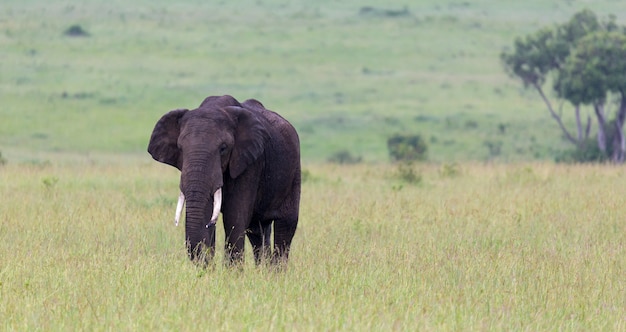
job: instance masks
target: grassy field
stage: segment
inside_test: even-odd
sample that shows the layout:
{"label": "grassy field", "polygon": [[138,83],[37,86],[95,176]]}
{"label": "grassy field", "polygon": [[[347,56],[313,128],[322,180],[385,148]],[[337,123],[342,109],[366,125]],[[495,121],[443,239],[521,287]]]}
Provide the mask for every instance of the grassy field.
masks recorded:
{"label": "grassy field", "polygon": [[[412,184],[402,180],[410,172],[391,166],[339,166],[310,164],[306,167],[300,223],[287,272],[281,273],[253,266],[249,250],[243,271],[225,268],[221,251],[213,268],[201,271],[187,261],[183,245],[184,227],[175,227],[172,220],[177,192],[177,171],[153,162],[102,166],[5,166],[0,173],[0,330],[6,330],[280,330],[316,331],[325,330],[626,330],[626,229],[623,200],[626,170],[608,166],[567,166],[547,164],[507,165],[472,164],[437,166],[425,164],[412,170],[422,181]],[[224,241],[219,231],[218,246]]]}
{"label": "grassy field", "polygon": [[[347,150],[367,161],[387,161],[386,139],[394,133],[416,133],[425,137],[430,146],[429,158],[433,161],[492,160],[510,161],[531,160],[552,160],[555,154],[568,147],[537,95],[522,90],[520,83],[506,76],[499,61],[500,51],[512,45],[514,38],[569,18],[574,12],[589,7],[602,16],[625,9],[620,0],[578,1],[424,1],[408,5],[406,1],[311,1],[283,2],[279,0],[223,2],[180,1],[81,1],[79,5],[64,1],[6,0],[0,12],[0,96],[0,149],[9,161],[40,160],[40,153],[57,152],[52,160],[69,154],[144,153],[153,123],[168,110],[181,107],[194,108],[208,95],[231,94],[240,99],[257,98],[292,121],[300,132],[305,161],[323,161],[337,151]],[[71,38],[62,33],[72,25],[80,25],[90,36]],[[574,125],[567,105],[563,106],[567,125]]]}
{"label": "grassy field", "polygon": [[[516,37],[569,18],[576,11],[589,7],[601,16],[625,11],[621,0],[446,1],[314,1],[247,0],[226,2],[143,0],[80,1],[5,0],[0,8],[0,151],[8,163],[0,168],[0,330],[279,330],[313,331],[516,330],[626,330],[626,232],[624,196],[626,169],[604,165],[556,165],[548,162],[567,146],[538,97],[504,74],[498,56]],[[172,225],[180,177],[175,169],[153,162],[144,150],[155,122],[166,110],[196,106],[207,95],[230,94],[241,100],[255,97],[293,122],[300,133],[305,174],[300,223],[287,272],[254,267],[250,254],[242,270],[224,268],[221,252],[212,268],[202,271],[187,261],[184,245],[184,228]],[[395,133],[418,133],[428,140],[430,162],[407,168],[387,164],[386,138]],[[363,158],[364,164],[349,166],[326,164],[326,158],[343,149]],[[90,36],[68,38],[62,32],[79,24]],[[567,125],[574,123],[563,105]]]}

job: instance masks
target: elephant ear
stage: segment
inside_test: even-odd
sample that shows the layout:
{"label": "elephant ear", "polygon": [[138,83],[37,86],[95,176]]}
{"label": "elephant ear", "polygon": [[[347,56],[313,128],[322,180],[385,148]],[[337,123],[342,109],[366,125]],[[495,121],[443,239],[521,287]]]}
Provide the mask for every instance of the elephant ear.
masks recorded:
{"label": "elephant ear", "polygon": [[259,158],[263,154],[266,143],[270,136],[267,128],[267,124],[263,122],[259,113],[250,111],[240,107],[228,107],[224,109],[236,118],[237,124],[235,131],[235,143],[230,158],[229,165],[230,175],[232,179],[236,178],[244,172],[246,168]]}
{"label": "elephant ear", "polygon": [[182,167],[180,157],[180,152],[177,143],[180,132],[180,128],[179,121],[188,110],[186,109],[177,109],[169,112],[162,116],[156,124],[153,130],[148,147],[148,151],[155,160],[170,165],[179,169],[179,171]]}

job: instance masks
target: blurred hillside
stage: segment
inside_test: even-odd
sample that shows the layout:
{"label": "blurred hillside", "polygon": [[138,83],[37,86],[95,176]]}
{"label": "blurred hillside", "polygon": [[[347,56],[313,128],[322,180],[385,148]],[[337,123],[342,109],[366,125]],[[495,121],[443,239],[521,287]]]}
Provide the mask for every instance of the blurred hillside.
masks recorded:
{"label": "blurred hillside", "polygon": [[[539,98],[505,73],[499,59],[500,52],[513,44],[514,38],[569,18],[574,12],[590,6],[600,17],[625,9],[621,1],[421,1],[418,5],[400,1],[250,1],[224,2],[183,1],[173,4],[168,1],[83,1],[78,4],[37,0],[5,0],[0,15],[0,151],[9,162],[39,158],[62,158],[67,155],[119,155],[149,158],[145,150],[154,123],[164,113],[173,108],[194,108],[208,95],[230,94],[241,100],[256,98],[291,121],[300,132],[304,161],[323,161],[340,151],[347,151],[367,162],[388,162],[386,139],[396,133],[419,134],[427,140],[429,161],[496,160],[500,161],[553,160],[554,154],[569,147]],[[570,105],[562,105],[566,124],[573,126]],[[67,34],[71,27],[79,27],[83,33]]]}

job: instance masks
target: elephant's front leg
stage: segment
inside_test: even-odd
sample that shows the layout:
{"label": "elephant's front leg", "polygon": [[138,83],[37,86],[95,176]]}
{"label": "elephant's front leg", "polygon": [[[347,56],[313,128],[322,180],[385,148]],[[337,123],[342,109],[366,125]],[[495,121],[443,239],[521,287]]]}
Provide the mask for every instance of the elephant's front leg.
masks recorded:
{"label": "elephant's front leg", "polygon": [[212,225],[207,228],[208,233],[207,240],[205,243],[206,247],[207,247],[206,252],[206,258],[207,262],[212,261],[214,257],[215,253],[215,233],[216,229],[215,225]]}
{"label": "elephant's front leg", "polygon": [[207,226],[200,226],[206,229],[203,231],[204,235],[203,243],[204,245],[204,261],[207,263],[213,260],[215,254],[216,234],[216,229],[215,224],[210,224],[210,218],[212,211],[212,207],[208,206],[205,213],[206,217],[205,224]]}
{"label": "elephant's front leg", "polygon": [[226,262],[230,265],[243,262],[244,256],[245,234],[245,227],[243,227],[239,224],[234,222],[227,222],[228,218],[225,216],[224,218],[225,234],[226,239],[225,244]]}
{"label": "elephant's front leg", "polygon": [[246,231],[249,227],[252,216],[253,205],[252,200],[254,196],[248,193],[243,193],[236,195],[231,193],[224,199],[223,208],[223,219],[225,235],[225,250],[227,262],[232,263],[242,262],[244,257],[244,250]]}
{"label": "elephant's front leg", "polygon": [[246,230],[250,227],[256,202],[260,179],[260,165],[251,165],[245,172],[235,179],[224,176],[223,199],[222,210],[225,234],[226,239],[225,244],[227,259],[231,263],[243,261]]}
{"label": "elephant's front leg", "polygon": [[247,234],[253,249],[254,254],[255,262],[258,265],[266,259],[270,259],[271,247],[270,241],[271,235],[271,222],[262,223],[258,218],[253,218],[253,221],[247,231]]}

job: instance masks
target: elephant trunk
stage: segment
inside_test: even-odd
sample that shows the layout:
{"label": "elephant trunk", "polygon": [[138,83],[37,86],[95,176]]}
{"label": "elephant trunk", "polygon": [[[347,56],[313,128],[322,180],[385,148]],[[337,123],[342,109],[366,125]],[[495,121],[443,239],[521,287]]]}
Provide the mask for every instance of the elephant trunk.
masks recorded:
{"label": "elephant trunk", "polygon": [[186,194],[186,205],[185,212],[186,216],[185,229],[188,253],[192,260],[206,260],[206,256],[207,250],[211,250],[214,245],[214,227],[209,228],[210,221],[206,219],[210,214],[212,210],[212,200],[205,195],[192,192]]}
{"label": "elephant trunk", "polygon": [[[211,218],[210,222],[207,226],[215,225],[220,211],[221,211],[222,197],[222,188],[218,188],[213,195],[213,209]],[[180,218],[185,201],[185,196],[181,190],[178,200],[175,215],[175,226],[178,226]]]}
{"label": "elephant trunk", "polygon": [[[214,226],[221,209],[223,180],[221,172],[214,176],[204,167],[190,167],[186,172],[184,167],[181,178],[181,193],[178,206],[182,208],[181,197],[186,205],[185,212],[186,216],[185,229],[189,257],[193,260],[207,260],[207,254],[211,255],[215,242],[215,230]],[[177,216],[179,212],[177,208]]]}

